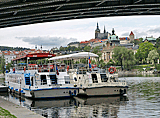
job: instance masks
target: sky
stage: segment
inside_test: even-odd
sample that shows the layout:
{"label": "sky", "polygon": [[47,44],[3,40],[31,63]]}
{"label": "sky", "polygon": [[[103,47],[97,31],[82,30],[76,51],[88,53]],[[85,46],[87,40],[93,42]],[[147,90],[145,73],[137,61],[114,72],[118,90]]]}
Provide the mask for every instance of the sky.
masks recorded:
{"label": "sky", "polygon": [[0,31],[0,46],[19,47],[24,47],[34,49],[36,44],[39,50],[41,45],[42,45],[43,49],[48,50],[49,50],[54,47],[67,46],[68,43],[78,41],[82,41],[89,40],[93,38],[95,38],[95,31],[97,23],[98,22],[101,32],[105,31],[104,30],[104,25],[107,32],[112,33],[112,28],[116,29],[115,30],[115,34],[119,36],[120,37],[128,37],[131,31],[135,34],[135,38],[143,38],[152,36],[157,39],[160,35],[160,16],[156,15],[151,15],[153,16],[129,16],[109,17],[93,18],[68,20],[43,23],[34,24],[19,26],[5,28],[1,28]]}

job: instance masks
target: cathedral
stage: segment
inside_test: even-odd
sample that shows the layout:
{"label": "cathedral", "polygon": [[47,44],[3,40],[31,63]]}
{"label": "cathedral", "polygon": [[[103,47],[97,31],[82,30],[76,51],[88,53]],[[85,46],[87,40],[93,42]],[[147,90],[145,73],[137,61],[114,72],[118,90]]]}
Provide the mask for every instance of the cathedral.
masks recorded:
{"label": "cathedral", "polygon": [[106,32],[105,27],[104,25],[104,32],[102,33],[100,33],[100,28],[99,30],[98,21],[97,23],[97,27],[95,31],[95,39],[107,39],[110,38],[108,37],[112,35],[108,32]]}

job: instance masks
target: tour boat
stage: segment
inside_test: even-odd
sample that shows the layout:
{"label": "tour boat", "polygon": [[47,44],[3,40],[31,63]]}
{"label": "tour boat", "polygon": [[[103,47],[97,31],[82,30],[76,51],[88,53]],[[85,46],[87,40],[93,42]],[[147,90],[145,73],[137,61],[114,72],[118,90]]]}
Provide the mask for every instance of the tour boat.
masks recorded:
{"label": "tour boat", "polygon": [[127,93],[127,89],[128,87],[125,81],[126,80],[118,80],[118,74],[116,73],[112,73],[108,72],[107,73],[105,69],[101,69],[97,68],[98,69],[94,69],[90,72],[87,72],[87,71],[83,69],[84,70],[79,70],[76,72],[72,74],[73,79],[74,77],[74,81],[73,83],[77,85],[79,87],[79,91],[78,96],[104,96],[109,95],[107,96],[118,95],[123,95]]}
{"label": "tour boat", "polygon": [[[76,87],[72,84],[70,84],[70,78],[65,69],[61,70],[58,69],[57,64],[50,65],[46,66],[47,65],[28,64],[26,66],[21,64],[20,65],[16,65],[15,67],[5,74],[5,85],[8,86],[10,91],[16,93],[20,94],[26,97],[31,98],[37,99],[37,98],[41,99],[42,98],[50,98],[65,97],[69,97],[76,96],[78,92],[78,87]],[[37,56],[32,56],[35,57],[39,57]]]}
{"label": "tour boat", "polygon": [[62,56],[49,58],[51,59],[49,60],[55,60],[59,59],[64,60],[69,60],[76,59],[87,58],[89,63],[88,64],[87,68],[82,67],[82,68],[73,69],[73,68],[68,70],[71,80],[71,83],[78,87],[79,87],[79,91],[78,96],[83,96],[81,95],[90,96],[97,96],[116,95],[122,95],[127,93],[127,89],[128,87],[124,79],[123,81],[118,80],[118,74],[114,72],[117,70],[113,67],[110,67],[108,71],[107,71],[103,69],[95,68],[96,69],[91,69],[90,57],[99,57],[96,54],[88,52],[81,52],[79,53]]}

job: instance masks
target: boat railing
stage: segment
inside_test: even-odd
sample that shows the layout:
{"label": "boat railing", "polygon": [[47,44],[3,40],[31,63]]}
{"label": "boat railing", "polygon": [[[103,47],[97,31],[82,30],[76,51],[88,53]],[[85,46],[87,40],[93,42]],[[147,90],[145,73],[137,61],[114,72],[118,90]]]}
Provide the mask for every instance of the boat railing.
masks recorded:
{"label": "boat railing", "polygon": [[77,72],[77,74],[86,74],[87,73],[87,69],[78,69]]}
{"label": "boat railing", "polygon": [[114,82],[127,82],[124,80],[114,80]]}

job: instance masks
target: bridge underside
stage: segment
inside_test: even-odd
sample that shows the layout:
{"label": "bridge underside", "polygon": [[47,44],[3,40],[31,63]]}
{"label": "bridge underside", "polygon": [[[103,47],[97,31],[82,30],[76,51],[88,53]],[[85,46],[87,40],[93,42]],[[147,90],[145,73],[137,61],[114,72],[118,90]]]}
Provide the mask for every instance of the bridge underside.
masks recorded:
{"label": "bridge underside", "polygon": [[89,18],[100,17],[119,16],[138,15],[159,15],[160,13],[160,0],[0,0],[0,28],[10,27],[14,26],[25,25],[30,24],[47,22],[64,20],[75,19]]}

